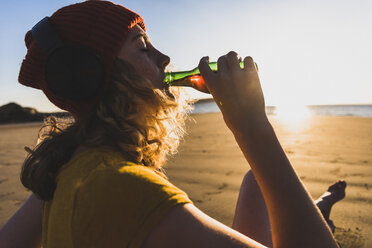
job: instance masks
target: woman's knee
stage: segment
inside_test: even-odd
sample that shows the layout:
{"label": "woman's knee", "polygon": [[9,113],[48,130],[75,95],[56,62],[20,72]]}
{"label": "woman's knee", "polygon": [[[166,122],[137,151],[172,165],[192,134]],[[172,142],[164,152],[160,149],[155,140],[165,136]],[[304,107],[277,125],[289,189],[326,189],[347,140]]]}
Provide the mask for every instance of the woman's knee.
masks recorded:
{"label": "woman's knee", "polygon": [[243,184],[247,186],[248,187],[252,187],[259,188],[258,184],[254,175],[253,171],[250,169],[245,175],[243,179]]}

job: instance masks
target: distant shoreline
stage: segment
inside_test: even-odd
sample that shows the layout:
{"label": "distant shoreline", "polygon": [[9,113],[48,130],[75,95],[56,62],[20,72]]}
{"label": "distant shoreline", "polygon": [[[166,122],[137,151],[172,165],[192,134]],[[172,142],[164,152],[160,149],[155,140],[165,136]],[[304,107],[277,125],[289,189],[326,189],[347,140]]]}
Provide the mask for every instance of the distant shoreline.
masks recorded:
{"label": "distant shoreline", "polygon": [[[276,116],[284,114],[288,116],[294,116],[297,114],[301,115],[314,116],[354,116],[365,117],[367,118],[372,117],[372,104],[339,104],[317,105],[304,105],[293,103],[292,105],[266,106],[266,112],[268,116]],[[214,112],[220,112],[220,110],[216,104],[213,99],[202,99],[198,101],[194,104],[194,109],[191,114],[211,113]]]}
{"label": "distant shoreline", "polygon": [[[372,103],[357,103],[353,104],[313,104],[305,105],[303,106],[312,107],[326,107],[331,106],[329,107],[335,106],[333,107],[352,106],[371,106],[372,108]],[[214,99],[212,98],[201,98],[196,101],[196,103],[207,103],[214,102]],[[281,105],[267,105],[265,106],[270,108],[273,107],[277,107]]]}
{"label": "distant shoreline", "polygon": [[23,127],[27,127],[40,126],[44,123],[42,122],[19,122],[15,123],[8,123],[0,124],[0,129],[10,128]]}
{"label": "distant shoreline", "polygon": [[[8,105],[13,105],[10,112],[9,108],[5,110],[3,105],[0,109],[3,108],[3,111],[0,111],[0,128],[23,126],[27,125],[34,126],[42,125],[44,117],[45,118],[52,115],[58,117],[65,117],[69,116],[69,112],[39,112],[35,109],[22,107],[14,103]],[[368,118],[372,118],[372,104],[326,104],[322,105],[304,105],[310,111],[313,116],[351,116]],[[215,103],[213,98],[203,98],[197,100],[194,104],[194,110],[189,114],[192,115],[220,112],[219,108]],[[266,106],[266,111],[269,116],[276,116],[278,109],[282,109],[282,106]],[[288,106],[287,110],[292,106]],[[295,107],[293,111],[297,110]]]}

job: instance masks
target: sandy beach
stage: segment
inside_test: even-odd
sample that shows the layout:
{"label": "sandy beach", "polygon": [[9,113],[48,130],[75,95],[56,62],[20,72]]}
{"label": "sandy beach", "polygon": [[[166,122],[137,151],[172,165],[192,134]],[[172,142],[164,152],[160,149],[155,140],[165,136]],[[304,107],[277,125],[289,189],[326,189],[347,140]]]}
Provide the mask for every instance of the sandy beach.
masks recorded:
{"label": "sandy beach", "polygon": [[[318,117],[309,118],[295,123],[290,123],[277,117],[269,117],[279,139],[295,169],[314,199],[323,193],[327,189],[328,185],[339,179],[347,180],[346,198],[335,205],[331,213],[331,218],[336,226],[336,237],[343,247],[372,247],[372,118],[354,117]],[[238,194],[242,178],[249,168],[231,133],[225,125],[220,113],[192,115],[187,124],[188,133],[181,145],[178,153],[169,159],[166,170],[171,182],[188,193],[191,198],[198,207],[209,215],[231,227]],[[26,199],[30,193],[24,189],[19,180],[20,169],[25,156],[24,146],[32,146],[36,143],[37,135],[40,123],[0,126],[0,225],[1,227]]]}

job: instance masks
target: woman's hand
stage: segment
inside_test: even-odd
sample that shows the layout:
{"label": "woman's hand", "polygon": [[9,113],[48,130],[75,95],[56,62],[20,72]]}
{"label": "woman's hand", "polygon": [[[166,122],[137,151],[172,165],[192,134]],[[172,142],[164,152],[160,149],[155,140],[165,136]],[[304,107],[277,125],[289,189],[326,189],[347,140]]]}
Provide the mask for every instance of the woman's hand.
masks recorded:
{"label": "woman's hand", "polygon": [[226,124],[233,133],[240,132],[253,131],[269,123],[265,111],[265,106],[264,99],[256,66],[252,58],[247,56],[244,60],[244,69],[241,69],[239,65],[240,59],[236,53],[232,51],[218,59],[218,72],[212,71],[208,65],[208,57],[205,57],[200,60],[199,69],[209,90],[222,113]]}

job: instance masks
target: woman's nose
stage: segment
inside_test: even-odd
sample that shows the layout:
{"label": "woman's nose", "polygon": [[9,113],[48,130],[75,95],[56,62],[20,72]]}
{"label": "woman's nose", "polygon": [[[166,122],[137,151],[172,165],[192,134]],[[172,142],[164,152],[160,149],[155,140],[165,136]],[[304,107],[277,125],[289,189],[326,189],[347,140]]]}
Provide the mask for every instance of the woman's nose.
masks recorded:
{"label": "woman's nose", "polygon": [[166,55],[161,53],[160,51],[159,53],[159,59],[160,65],[162,69],[165,69],[170,62],[170,57]]}

